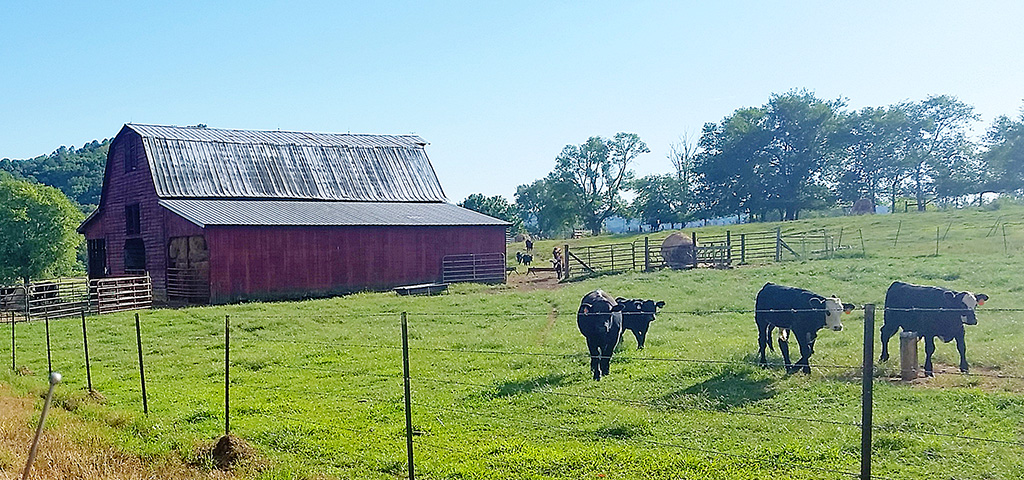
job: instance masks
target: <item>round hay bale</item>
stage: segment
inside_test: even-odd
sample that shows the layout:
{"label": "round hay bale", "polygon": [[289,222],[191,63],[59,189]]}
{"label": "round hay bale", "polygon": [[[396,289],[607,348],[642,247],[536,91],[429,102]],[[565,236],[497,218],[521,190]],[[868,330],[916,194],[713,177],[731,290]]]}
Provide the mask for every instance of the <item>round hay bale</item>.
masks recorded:
{"label": "round hay bale", "polygon": [[851,215],[875,214],[875,206],[874,202],[870,199],[866,198],[861,198],[856,201],[853,205],[851,209]]}
{"label": "round hay bale", "polygon": [[514,241],[518,243],[522,243],[523,242],[528,238],[529,238],[526,234],[522,233],[518,233],[514,238]]}
{"label": "round hay bale", "polygon": [[677,269],[686,269],[696,267],[696,253],[695,246],[690,237],[679,233],[673,233],[663,241],[661,253],[666,263],[670,268]]}

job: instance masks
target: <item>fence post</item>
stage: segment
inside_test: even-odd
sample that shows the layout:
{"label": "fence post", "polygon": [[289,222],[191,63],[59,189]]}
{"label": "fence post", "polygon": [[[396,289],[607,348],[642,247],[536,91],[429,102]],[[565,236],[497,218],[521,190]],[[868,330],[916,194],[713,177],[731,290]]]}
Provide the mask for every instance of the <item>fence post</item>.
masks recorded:
{"label": "fence post", "polygon": [[148,415],[148,402],[145,378],[144,373],[143,352],[141,342],[141,332],[140,317],[137,312],[135,315],[135,321],[137,337],[138,355],[140,375],[144,413]]}
{"label": "fence post", "polygon": [[1008,247],[1006,231],[1006,225],[1005,222],[1002,226],[1002,230],[1004,247],[1004,255],[1008,255]]}
{"label": "fence post", "polygon": [[866,257],[866,251],[864,239],[862,231],[862,229],[858,229],[859,234],[861,243],[862,245],[862,255]]}
{"label": "fence post", "polygon": [[746,235],[745,233],[742,233],[740,239],[741,249],[740,247],[741,253],[741,259],[740,264],[742,265],[746,264]]}
{"label": "fence post", "polygon": [[48,310],[44,310],[44,320],[45,326],[46,344],[47,352],[48,370],[48,374],[51,374],[53,372],[52,365],[51,344],[49,324],[49,314]]}
{"label": "fence post", "polygon": [[230,326],[229,315],[225,315],[225,431],[224,435],[227,436],[230,432],[230,394],[229,396],[230,388]]}
{"label": "fence post", "polygon": [[777,262],[781,262],[781,227],[776,227],[776,237],[775,260]]}
{"label": "fence post", "polygon": [[649,237],[645,236],[644,241],[644,272],[650,272],[650,250]]}
{"label": "fence post", "polygon": [[900,359],[901,379],[904,381],[910,381],[917,378],[918,368],[918,336],[916,332],[910,331],[904,331],[899,334],[900,344]]}
{"label": "fence post", "polygon": [[937,257],[939,254],[939,241],[940,237],[939,236],[940,228],[938,225],[936,228],[936,243],[935,256]]}
{"label": "fence post", "polygon": [[32,465],[36,457],[39,443],[47,414],[52,401],[53,393],[56,385],[62,382],[62,377],[60,373],[54,372],[50,372],[49,377],[49,388],[40,417],[39,422],[30,450],[26,465],[22,475],[22,480],[28,480]]}
{"label": "fence post", "polygon": [[[614,245],[613,243],[610,247],[611,265],[610,263],[611,271],[614,272],[615,270],[615,263],[614,265],[615,260]],[[1005,229],[1004,232],[1005,234]]]}
{"label": "fence post", "polygon": [[864,309],[864,339],[862,373],[862,412],[861,479],[870,480],[871,476],[872,417],[873,399],[872,395],[873,379],[873,351],[875,304],[865,304]]}
{"label": "fence post", "polygon": [[11,317],[11,343],[12,365],[12,371],[17,371],[16,364],[16,357],[15,352],[16,348],[15,339],[15,326],[16,322],[15,317],[12,310]]}
{"label": "fence post", "polygon": [[635,241],[631,243],[631,252],[632,270],[635,271],[636,269],[636,245]]}
{"label": "fence post", "polygon": [[91,379],[91,371],[90,358],[88,346],[86,323],[86,313],[84,309],[81,312],[83,340],[85,359],[87,374],[87,387],[90,394],[94,391]]}
{"label": "fence post", "polygon": [[731,237],[731,233],[728,229],[726,232],[726,249],[727,247],[726,256],[726,260],[727,264],[731,266],[732,260],[732,256],[731,254],[732,250]]}
{"label": "fence post", "polygon": [[898,228],[895,237],[893,246],[896,247],[898,242],[899,235],[901,230],[902,223],[901,219],[898,224]]}
{"label": "fence post", "polygon": [[570,278],[570,273],[569,266],[570,268],[569,255],[569,245],[564,243],[563,248],[563,253],[564,251],[563,260],[564,263],[563,270],[566,280]]}
{"label": "fence post", "polygon": [[414,467],[413,440],[411,413],[411,399],[410,376],[408,338],[407,319],[407,313],[402,311],[401,320],[403,355],[404,387],[405,395],[405,406],[406,428],[409,480],[415,480]]}

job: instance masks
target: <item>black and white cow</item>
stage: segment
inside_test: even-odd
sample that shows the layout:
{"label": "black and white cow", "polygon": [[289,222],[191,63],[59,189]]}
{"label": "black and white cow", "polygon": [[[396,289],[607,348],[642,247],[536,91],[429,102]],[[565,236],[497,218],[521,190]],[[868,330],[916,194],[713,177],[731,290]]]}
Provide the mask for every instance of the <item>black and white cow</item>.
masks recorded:
{"label": "black and white cow", "polygon": [[665,301],[660,301],[637,299],[627,299],[620,297],[615,301],[623,306],[622,314],[623,324],[623,330],[628,330],[632,331],[637,341],[637,350],[644,349],[646,335],[649,330],[650,323],[656,319],[657,310],[665,306]]}
{"label": "black and white cow", "polygon": [[590,365],[595,380],[600,380],[602,375],[608,376],[611,357],[622,333],[622,313],[623,306],[617,303],[611,296],[600,290],[594,290],[582,298],[577,317],[577,322],[579,330],[586,338],[591,361]]}
{"label": "black and white cow", "polygon": [[[755,305],[755,318],[758,328],[759,364],[764,367],[768,367],[764,349],[771,346],[770,338],[774,328],[780,328],[778,342],[788,373],[794,373],[802,369],[804,373],[810,373],[809,359],[812,354],[818,330],[826,327],[835,331],[842,330],[841,314],[851,312],[854,308],[854,304],[845,304],[837,297],[825,297],[804,289],[773,284],[769,282],[764,285],[757,295]],[[796,338],[801,354],[800,359],[794,364],[790,362],[788,342],[790,334]]]}
{"label": "black and white cow", "polygon": [[956,340],[957,348],[960,355],[960,370],[965,373],[969,371],[965,353],[964,324],[973,325],[978,324],[974,309],[989,299],[987,295],[968,292],[960,292],[938,287],[917,285],[901,282],[893,282],[887,290],[881,336],[882,350],[880,361],[888,361],[888,340],[900,327],[905,331],[914,332],[925,339],[925,374],[933,377],[933,368],[931,358],[935,348],[934,338],[939,337],[945,342]]}

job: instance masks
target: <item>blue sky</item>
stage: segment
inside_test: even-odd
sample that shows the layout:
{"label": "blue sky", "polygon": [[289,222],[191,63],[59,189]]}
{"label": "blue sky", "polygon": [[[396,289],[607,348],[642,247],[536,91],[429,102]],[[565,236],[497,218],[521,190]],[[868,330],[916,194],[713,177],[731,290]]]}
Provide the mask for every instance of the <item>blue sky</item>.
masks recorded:
{"label": "blue sky", "polygon": [[668,147],[688,132],[695,140],[704,122],[717,122],[738,108],[763,105],[771,94],[804,87],[824,99],[846,98],[850,109],[920,100],[931,94],[951,94],[974,106],[982,117],[979,133],[998,115],[1018,116],[1024,102],[1024,2],[865,1],[840,3],[813,1],[743,2],[578,2],[271,2],[76,2],[0,0],[0,158],[26,158],[112,136],[127,122],[225,128],[420,135],[430,143],[427,150],[450,201],[457,202],[473,192],[511,197],[517,187],[547,175],[564,145],[582,143],[590,136],[634,132],[652,149],[633,166],[639,175],[669,172]]}

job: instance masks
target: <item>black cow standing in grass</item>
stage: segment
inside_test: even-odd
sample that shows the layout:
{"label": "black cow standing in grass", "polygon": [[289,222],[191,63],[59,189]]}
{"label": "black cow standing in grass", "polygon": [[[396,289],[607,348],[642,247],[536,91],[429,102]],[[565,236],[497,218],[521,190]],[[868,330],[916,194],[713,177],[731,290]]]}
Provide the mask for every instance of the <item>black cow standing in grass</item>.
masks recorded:
{"label": "black cow standing in grass", "polygon": [[[773,284],[769,282],[764,285],[757,295],[755,305],[755,319],[758,327],[759,363],[762,367],[768,367],[764,349],[771,346],[770,338],[775,327],[780,329],[778,341],[788,374],[801,370],[805,373],[810,373],[809,359],[812,354],[818,330],[826,327],[835,331],[842,330],[841,314],[851,312],[855,305],[842,303],[838,297],[825,297],[804,289]],[[790,333],[796,338],[801,354],[800,359],[794,364],[790,362],[788,343]]]}
{"label": "black cow standing in grass", "polygon": [[959,292],[939,287],[915,285],[902,282],[893,282],[886,292],[883,324],[881,328],[882,351],[880,361],[888,361],[888,340],[900,327],[904,331],[915,332],[925,339],[925,372],[927,376],[933,376],[933,368],[931,358],[935,348],[934,338],[939,336],[945,343],[955,340],[960,357],[960,372],[968,373],[968,367],[965,354],[964,325],[973,325],[978,324],[974,309],[989,299],[987,295],[968,292]]}
{"label": "black cow standing in grass", "polygon": [[577,317],[577,322],[579,330],[586,338],[591,361],[590,366],[593,373],[594,380],[600,380],[602,376],[609,375],[610,359],[622,333],[622,306],[606,293],[600,290],[594,290],[582,298]]}
{"label": "black cow standing in grass", "polygon": [[623,324],[623,330],[628,330],[632,331],[637,341],[637,350],[644,349],[646,335],[649,330],[650,323],[656,319],[657,310],[665,306],[665,301],[660,301],[637,299],[627,299],[620,297],[615,301],[623,306],[622,314]]}

